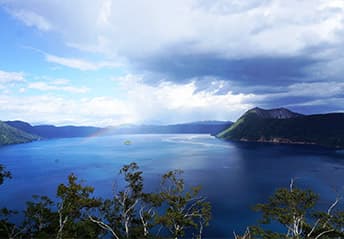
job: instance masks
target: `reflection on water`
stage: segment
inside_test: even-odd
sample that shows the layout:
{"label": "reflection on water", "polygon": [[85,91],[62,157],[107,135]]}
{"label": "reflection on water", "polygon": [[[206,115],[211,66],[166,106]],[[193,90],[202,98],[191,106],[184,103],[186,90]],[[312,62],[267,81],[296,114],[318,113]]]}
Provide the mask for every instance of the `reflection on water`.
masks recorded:
{"label": "reflection on water", "polygon": [[[0,207],[5,205],[14,208],[23,208],[27,200],[34,194],[54,196],[56,187],[60,183],[66,181],[67,175],[73,172],[89,184],[95,186],[97,195],[106,196],[111,196],[113,183],[117,181],[117,173],[122,165],[135,161],[142,167],[146,181],[146,190],[155,190],[158,186],[160,177],[164,172],[174,169],[184,169],[186,182],[190,185],[201,184],[204,192],[213,205],[213,219],[210,226],[207,230],[207,234],[216,237],[231,237],[233,230],[240,231],[245,229],[246,225],[250,225],[256,223],[257,215],[249,209],[255,203],[265,201],[276,188],[287,185],[291,177],[297,177],[299,185],[311,188],[321,194],[324,205],[335,196],[333,189],[344,186],[342,179],[344,175],[344,151],[332,151],[310,146],[296,146],[225,142],[206,135],[122,135],[109,137],[61,139],[42,141],[27,144],[4,147],[0,149],[0,163],[4,164],[13,173],[13,178],[0,187]],[[122,144],[126,140],[130,140],[130,145]]]}

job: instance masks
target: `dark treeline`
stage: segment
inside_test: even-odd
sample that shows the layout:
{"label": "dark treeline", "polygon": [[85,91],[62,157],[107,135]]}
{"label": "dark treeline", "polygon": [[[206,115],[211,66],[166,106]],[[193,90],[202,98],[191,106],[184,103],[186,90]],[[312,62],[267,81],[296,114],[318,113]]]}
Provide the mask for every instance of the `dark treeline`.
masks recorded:
{"label": "dark treeline", "polygon": [[[119,170],[125,181],[123,189],[114,193],[111,199],[97,198],[93,196],[94,187],[83,185],[74,174],[69,175],[67,184],[60,184],[57,189],[56,198],[52,199],[45,196],[33,196],[33,200],[27,203],[27,208],[23,212],[23,221],[19,224],[10,221],[17,212],[4,208],[0,210],[0,238],[54,238],[58,239],[71,238],[178,238],[188,237],[197,238],[202,238],[203,230],[209,223],[211,215],[211,206],[204,196],[199,196],[200,187],[193,187],[187,190],[180,170],[170,171],[162,176],[159,192],[145,192],[142,173],[136,163],[132,163]],[[311,239],[344,238],[344,210],[341,202],[342,198],[339,193],[325,211],[319,211],[319,196],[310,190],[296,187],[293,179],[288,187],[279,189],[269,198],[268,203],[258,204],[253,208],[263,216],[257,225],[247,227],[247,231],[242,235],[232,235],[236,239],[264,238],[269,239]],[[11,174],[0,164],[0,184],[2,184],[5,178],[10,178]],[[272,223],[279,226],[278,231],[268,230]]]}

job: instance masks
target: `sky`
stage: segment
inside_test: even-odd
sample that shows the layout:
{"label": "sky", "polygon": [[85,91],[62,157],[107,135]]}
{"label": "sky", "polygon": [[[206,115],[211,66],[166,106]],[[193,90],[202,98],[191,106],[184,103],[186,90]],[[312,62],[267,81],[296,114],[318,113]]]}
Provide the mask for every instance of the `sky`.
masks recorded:
{"label": "sky", "polygon": [[92,1],[76,0],[0,0],[0,120],[24,120],[32,124],[79,125],[106,126],[124,124],[165,124],[209,120],[235,120],[248,109],[256,106],[264,108],[285,107],[304,114],[344,111],[344,0],[172,0],[96,0]]}

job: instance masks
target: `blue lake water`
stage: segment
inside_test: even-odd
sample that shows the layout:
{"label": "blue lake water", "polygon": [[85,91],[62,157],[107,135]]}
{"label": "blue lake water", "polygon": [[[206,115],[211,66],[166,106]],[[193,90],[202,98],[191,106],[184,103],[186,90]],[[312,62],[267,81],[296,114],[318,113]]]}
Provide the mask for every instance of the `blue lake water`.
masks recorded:
{"label": "blue lake water", "polygon": [[[74,138],[39,141],[27,144],[9,146],[0,148],[0,163],[5,165],[7,169],[11,171],[13,179],[6,181],[0,188],[0,206],[19,209],[24,208],[25,202],[30,200],[32,194],[46,195],[54,197],[57,185],[66,181],[67,175],[73,172],[88,185],[94,186],[96,195],[111,197],[113,186],[119,180],[118,171],[125,164],[132,162],[137,162],[143,171],[148,191],[158,188],[160,176],[168,170],[179,169],[184,169],[184,177],[188,185],[202,185],[202,194],[206,196],[212,204],[213,216],[210,227],[206,229],[206,235],[213,237],[224,237],[231,238],[233,231],[243,231],[247,225],[255,224],[259,216],[251,210],[252,206],[259,202],[263,202],[279,187],[288,186],[291,177],[296,177],[298,185],[312,189],[321,195],[320,205],[326,206],[335,196],[335,190],[344,187],[344,151],[333,151],[310,146],[299,146],[225,142],[207,135],[127,135],[87,138]],[[124,140],[129,140],[133,143],[129,145],[123,144]]]}

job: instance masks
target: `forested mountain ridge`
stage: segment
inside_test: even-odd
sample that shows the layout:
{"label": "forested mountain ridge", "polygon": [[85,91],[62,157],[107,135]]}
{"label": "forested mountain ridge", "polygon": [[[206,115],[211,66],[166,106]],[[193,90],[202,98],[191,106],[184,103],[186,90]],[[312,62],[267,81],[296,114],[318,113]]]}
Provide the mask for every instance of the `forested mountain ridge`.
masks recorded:
{"label": "forested mountain ridge", "polygon": [[215,135],[230,126],[233,123],[229,121],[202,121],[186,123],[165,125],[125,125],[105,127],[105,128],[89,126],[65,126],[43,125],[32,126],[31,124],[23,121],[6,121],[5,123],[13,127],[31,134],[37,135],[45,139],[54,138],[88,137],[94,135],[107,135],[130,134],[186,134],[190,133],[195,134],[208,134]]}
{"label": "forested mountain ridge", "polygon": [[254,108],[246,112],[243,116],[242,116],[230,127],[218,134],[217,137],[223,139],[239,141],[265,142],[276,143],[301,144],[310,144],[319,145],[332,148],[344,148],[344,113],[334,113],[324,114],[306,115],[298,114],[283,108],[268,110],[258,108]]}
{"label": "forested mountain ridge", "polygon": [[33,135],[11,126],[1,121],[0,122],[0,146],[5,145],[23,143],[25,143],[40,139],[39,138],[39,136]]}
{"label": "forested mountain ridge", "polygon": [[98,132],[104,128],[102,128],[89,126],[63,126],[45,125],[41,125],[33,126],[30,124],[26,122],[16,120],[18,121],[6,121],[5,123],[11,126],[32,134],[34,134],[46,139],[53,138],[60,138],[83,137],[87,137]]}
{"label": "forested mountain ridge", "polygon": [[115,134],[174,134],[208,134],[215,135],[220,132],[224,130],[234,123],[227,121],[197,121],[199,122],[182,123],[178,124],[162,125],[133,125],[113,127],[109,127],[106,134],[112,135]]}

